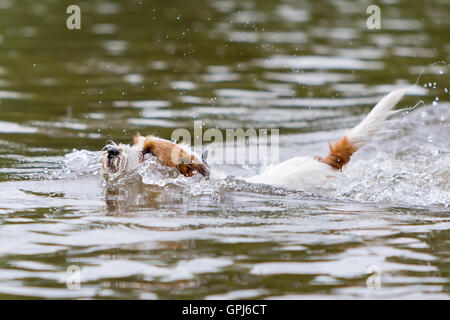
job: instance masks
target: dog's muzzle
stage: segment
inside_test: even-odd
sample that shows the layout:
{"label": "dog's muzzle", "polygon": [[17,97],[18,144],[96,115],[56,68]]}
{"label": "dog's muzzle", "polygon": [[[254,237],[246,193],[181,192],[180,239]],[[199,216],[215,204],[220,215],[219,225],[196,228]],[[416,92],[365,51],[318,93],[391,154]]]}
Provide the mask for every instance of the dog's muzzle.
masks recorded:
{"label": "dog's muzzle", "polygon": [[116,148],[112,147],[108,147],[110,148],[107,148],[107,158],[111,160],[112,159],[120,154],[120,151]]}
{"label": "dog's muzzle", "polygon": [[103,165],[104,163],[104,168],[106,167],[113,172],[117,171],[118,167],[118,165],[120,162],[120,158],[118,158],[120,154],[120,150],[114,147],[108,147],[106,150],[107,154],[106,158],[104,160]]}

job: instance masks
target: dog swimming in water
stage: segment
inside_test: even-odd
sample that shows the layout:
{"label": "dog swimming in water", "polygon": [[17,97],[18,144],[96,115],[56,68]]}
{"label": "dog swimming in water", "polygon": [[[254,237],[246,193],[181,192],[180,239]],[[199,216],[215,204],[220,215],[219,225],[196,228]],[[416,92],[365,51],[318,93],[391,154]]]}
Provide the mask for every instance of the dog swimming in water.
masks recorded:
{"label": "dog swimming in water", "polygon": [[[404,95],[408,89],[399,89],[391,92],[380,100],[360,124],[351,129],[341,138],[330,145],[330,151],[326,157],[295,157],[280,163],[258,175],[243,179],[250,183],[266,184],[293,190],[308,191],[325,183],[328,179],[338,177],[344,167],[350,160],[352,155],[367,144],[375,135],[383,131],[388,117],[396,113],[393,109]],[[198,174],[208,177],[210,173],[209,167],[204,160],[186,147],[167,140],[149,135],[145,137],[138,134],[134,138],[132,145],[110,143],[106,145],[102,153],[102,165],[104,176],[110,173],[125,174],[138,170],[144,160],[145,154],[153,154],[163,165],[177,169],[182,175],[189,177]]]}

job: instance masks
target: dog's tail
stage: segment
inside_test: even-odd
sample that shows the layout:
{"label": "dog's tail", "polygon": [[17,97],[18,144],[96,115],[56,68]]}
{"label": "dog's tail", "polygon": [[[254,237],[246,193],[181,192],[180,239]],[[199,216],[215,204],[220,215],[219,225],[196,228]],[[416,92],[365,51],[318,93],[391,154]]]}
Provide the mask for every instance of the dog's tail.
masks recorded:
{"label": "dog's tail", "polygon": [[408,88],[404,88],[393,91],[381,99],[362,122],[348,132],[344,137],[330,145],[330,151],[326,158],[317,158],[318,160],[327,164],[337,170],[339,170],[348,163],[352,154],[361,148],[370,141],[370,139],[382,130],[388,117],[396,113],[393,108],[405,94]]}

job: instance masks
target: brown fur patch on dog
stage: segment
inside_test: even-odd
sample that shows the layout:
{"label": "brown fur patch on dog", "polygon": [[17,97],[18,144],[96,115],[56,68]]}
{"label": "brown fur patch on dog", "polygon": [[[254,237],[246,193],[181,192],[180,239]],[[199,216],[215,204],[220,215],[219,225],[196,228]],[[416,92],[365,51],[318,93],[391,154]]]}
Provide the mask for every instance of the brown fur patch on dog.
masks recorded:
{"label": "brown fur patch on dog", "polygon": [[316,159],[329,165],[337,170],[341,170],[343,166],[349,162],[351,157],[353,153],[357,151],[357,149],[354,145],[353,146],[345,135],[341,140],[334,142],[330,147],[330,151],[326,158],[316,157]]}
{"label": "brown fur patch on dog", "polygon": [[199,160],[192,154],[188,152],[178,145],[170,141],[155,138],[151,136],[147,136],[144,142],[143,155],[150,153],[158,158],[162,164],[171,167],[176,168],[184,175],[190,177],[196,173],[200,173],[204,176],[209,176],[209,169],[203,162]]}

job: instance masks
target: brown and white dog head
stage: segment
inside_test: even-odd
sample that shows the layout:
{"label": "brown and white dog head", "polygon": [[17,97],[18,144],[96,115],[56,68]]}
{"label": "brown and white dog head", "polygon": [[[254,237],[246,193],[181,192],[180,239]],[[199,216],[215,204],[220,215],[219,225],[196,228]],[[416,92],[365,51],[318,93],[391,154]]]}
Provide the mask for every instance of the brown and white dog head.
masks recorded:
{"label": "brown and white dog head", "polygon": [[114,173],[118,175],[122,174],[126,174],[137,171],[144,160],[145,155],[149,153],[158,158],[161,163],[166,166],[178,169],[181,174],[190,177],[197,173],[205,176],[209,176],[209,170],[206,164],[186,148],[173,142],[149,135],[144,137],[137,134],[134,138],[132,145],[118,144],[111,142],[106,145],[102,152],[102,166],[104,174]]}

